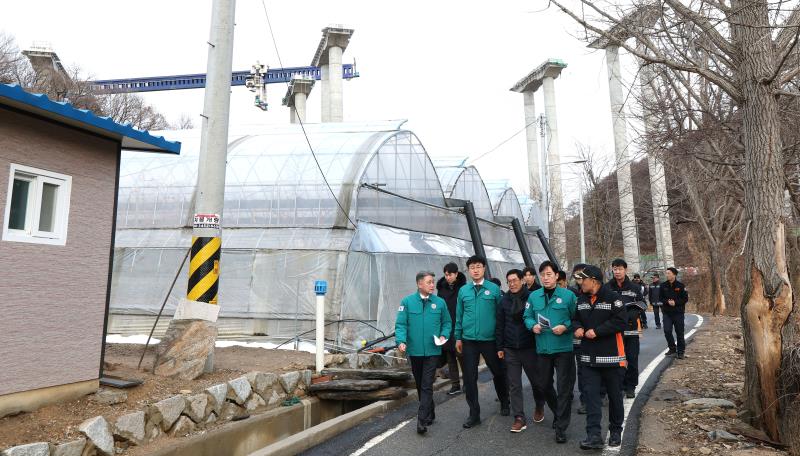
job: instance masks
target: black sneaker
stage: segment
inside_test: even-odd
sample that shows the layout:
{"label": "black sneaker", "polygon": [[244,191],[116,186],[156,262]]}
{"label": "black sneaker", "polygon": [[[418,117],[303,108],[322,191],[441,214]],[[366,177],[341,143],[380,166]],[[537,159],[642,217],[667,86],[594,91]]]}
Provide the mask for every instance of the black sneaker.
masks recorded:
{"label": "black sneaker", "polygon": [[633,390],[627,390],[625,394],[626,394],[626,398],[633,399],[631,398],[635,398],[635,391]]}
{"label": "black sneaker", "polygon": [[462,424],[463,428],[468,429],[476,426],[481,424],[481,422],[480,418],[476,418],[470,417],[470,418]]}
{"label": "black sneaker", "polygon": [[577,413],[580,415],[586,415],[587,413],[586,405],[585,404],[581,404],[577,410]]}
{"label": "black sneaker", "polygon": [[565,432],[562,430],[557,429],[555,435],[555,439],[557,443],[562,444],[567,442],[567,438]]}
{"label": "black sneaker", "polygon": [[598,435],[588,437],[584,440],[580,442],[580,448],[584,450],[599,450],[604,449],[605,445],[604,440]]}
{"label": "black sneaker", "polygon": [[656,329],[662,329],[662,328],[659,324],[658,326],[657,324]]}
{"label": "black sneaker", "polygon": [[679,353],[676,355],[677,359],[683,359],[685,358],[685,354],[683,353]]}
{"label": "black sneaker", "polygon": [[424,434],[427,432],[427,428],[423,422],[419,421],[418,420],[417,427],[417,433],[420,434]]}
{"label": "black sneaker", "polygon": [[460,386],[453,385],[450,390],[447,394],[452,396],[457,395],[462,393],[462,390]]}
{"label": "black sneaker", "polygon": [[608,442],[608,446],[611,447],[619,447],[621,444],[621,434],[616,432],[612,432],[610,436]]}
{"label": "black sneaker", "polygon": [[664,355],[667,357],[673,357],[677,355],[677,352],[674,350],[670,350],[672,349],[668,350],[666,354]]}

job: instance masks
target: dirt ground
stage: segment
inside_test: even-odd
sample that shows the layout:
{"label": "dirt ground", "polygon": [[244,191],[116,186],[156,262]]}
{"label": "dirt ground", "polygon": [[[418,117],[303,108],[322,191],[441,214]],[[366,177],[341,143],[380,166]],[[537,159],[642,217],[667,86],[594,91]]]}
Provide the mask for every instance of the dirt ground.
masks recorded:
{"label": "dirt ground", "polygon": [[[744,360],[740,318],[732,317],[714,317],[704,316],[706,323],[694,336],[694,341],[687,345],[685,360],[675,360],[670,368],[666,370],[648,402],[643,409],[641,418],[638,455],[691,455],[720,454],[738,456],[781,455],[787,453],[754,438],[742,438],[738,441],[712,440],[708,433],[719,430],[726,431],[736,435],[744,432],[752,435],[758,433],[739,419],[741,410]],[[729,400],[736,405],[736,409],[726,410],[719,408],[703,410],[691,410],[681,404],[685,401],[698,398],[716,398]]]}
{"label": "dirt ground", "polygon": [[277,373],[313,368],[314,357],[311,353],[287,350],[275,350],[238,346],[215,349],[215,371],[189,382],[158,377],[149,372],[153,362],[154,348],[150,346],[140,371],[136,369],[144,345],[106,344],[106,375],[128,379],[137,379],[145,381],[142,385],[124,391],[129,395],[126,402],[114,405],[97,404],[86,397],[69,402],[48,406],[31,413],[24,413],[0,419],[0,450],[11,446],[43,441],[54,443],[66,442],[81,436],[76,427],[84,420],[101,414],[110,421],[124,414],[144,409],[147,405],[187,391],[197,393],[214,384],[225,382],[251,371],[257,371]]}

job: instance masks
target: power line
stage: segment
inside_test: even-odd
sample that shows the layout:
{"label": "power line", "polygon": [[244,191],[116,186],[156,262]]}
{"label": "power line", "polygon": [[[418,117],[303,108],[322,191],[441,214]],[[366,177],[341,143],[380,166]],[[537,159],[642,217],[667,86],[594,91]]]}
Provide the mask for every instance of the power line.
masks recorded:
{"label": "power line", "polygon": [[[356,223],[350,218],[349,214],[344,208],[338,199],[327,179],[308,136],[303,121],[298,114],[296,117],[300,126],[312,156],[315,162],[325,184],[336,203],[339,209],[344,215],[353,227],[357,228]],[[283,68],[285,68],[282,62],[273,30],[267,9],[264,0],[261,0],[262,5],[265,15],[267,24],[279,64]],[[291,86],[288,80],[286,83],[287,89]],[[295,114],[297,114],[296,107],[291,107],[295,110]]]}

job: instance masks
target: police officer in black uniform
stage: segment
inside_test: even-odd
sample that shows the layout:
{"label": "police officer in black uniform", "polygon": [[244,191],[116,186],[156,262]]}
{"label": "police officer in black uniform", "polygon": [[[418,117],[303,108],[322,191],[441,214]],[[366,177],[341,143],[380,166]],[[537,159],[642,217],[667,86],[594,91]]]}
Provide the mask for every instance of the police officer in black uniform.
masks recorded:
{"label": "police officer in black uniform", "polygon": [[627,398],[634,398],[636,386],[638,385],[638,359],[640,348],[640,337],[642,325],[640,317],[646,306],[642,293],[642,286],[627,277],[627,263],[622,259],[615,259],[612,263],[613,277],[605,286],[617,295],[617,299],[621,300],[625,307],[627,325],[624,332],[624,348],[627,362],[627,366],[623,378],[623,386]]}
{"label": "police officer in black uniform", "polygon": [[579,296],[576,313],[573,320],[574,336],[581,340],[581,349],[580,360],[583,370],[587,412],[586,426],[587,438],[579,444],[582,449],[603,449],[605,443],[601,435],[602,402],[603,396],[602,390],[604,386],[609,397],[609,446],[620,446],[624,414],[621,381],[626,362],[622,332],[626,329],[627,318],[624,305],[617,295],[603,285],[603,276],[601,270],[595,266],[589,265],[576,275],[581,276],[583,294]]}

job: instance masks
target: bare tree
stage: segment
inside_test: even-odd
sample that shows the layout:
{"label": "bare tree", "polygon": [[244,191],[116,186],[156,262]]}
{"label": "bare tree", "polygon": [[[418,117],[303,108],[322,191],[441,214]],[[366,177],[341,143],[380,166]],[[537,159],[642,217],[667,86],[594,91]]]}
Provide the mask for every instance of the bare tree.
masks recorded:
{"label": "bare tree", "polygon": [[[634,5],[633,9],[623,10],[613,3],[577,0],[576,4],[590,13],[589,17],[578,12],[579,8],[566,6],[566,0],[552,0],[554,4],[592,34],[591,39],[605,39],[611,45],[624,48],[645,63],[695,75],[722,90],[736,107],[741,117],[741,133],[745,218],[745,288],[742,301],[742,319],[746,357],[744,399],[753,424],[764,429],[771,438],[784,441],[800,453],[800,434],[791,426],[797,426],[798,393],[800,389],[800,352],[797,348],[800,324],[797,312],[793,312],[794,294],[788,273],[783,194],[787,188],[779,99],[800,96],[793,82],[800,74],[794,52],[800,33],[800,11],[795,3],[760,0],[666,0]],[[687,33],[694,38],[688,47],[680,44]],[[698,61],[698,50],[708,57]],[[627,41],[631,36],[640,47]]]}
{"label": "bare tree", "polygon": [[179,130],[192,129],[194,128],[194,124],[192,119],[190,115],[183,113],[178,121],[170,126],[171,129]]}

